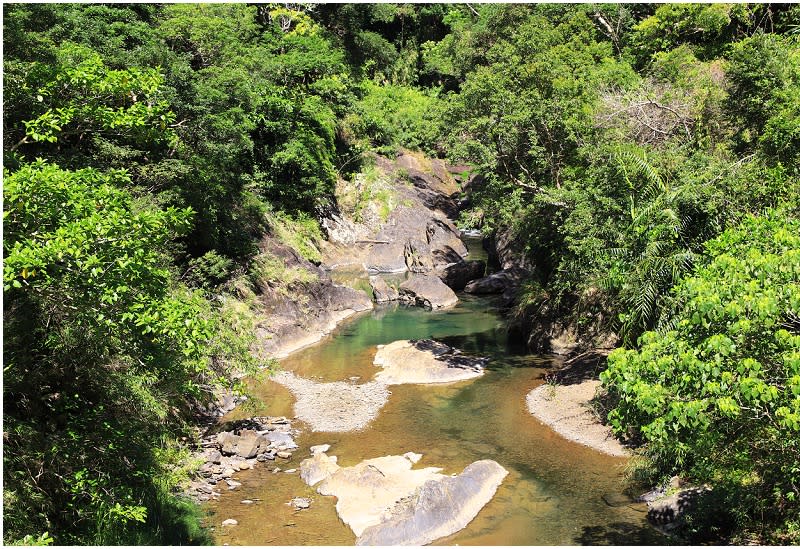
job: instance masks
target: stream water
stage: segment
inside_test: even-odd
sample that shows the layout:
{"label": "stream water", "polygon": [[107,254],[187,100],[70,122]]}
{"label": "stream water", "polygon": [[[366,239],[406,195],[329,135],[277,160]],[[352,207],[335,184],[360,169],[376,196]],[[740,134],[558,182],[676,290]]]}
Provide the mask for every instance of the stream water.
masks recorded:
{"label": "stream water", "polygon": [[[294,469],[309,455],[309,445],[328,443],[342,466],[351,466],[369,458],[412,451],[425,455],[417,467],[441,466],[445,473],[460,473],[467,464],[480,459],[494,459],[510,472],[493,499],[464,530],[434,543],[441,545],[663,544],[666,540],[647,524],[645,504],[608,505],[617,502],[624,488],[625,459],[610,457],[564,439],[528,414],[524,398],[531,389],[543,383],[543,376],[553,358],[526,354],[506,344],[504,325],[491,299],[460,295],[460,303],[452,309],[434,312],[394,304],[379,307],[343,324],[323,342],[280,361],[282,368],[319,381],[342,381],[359,376],[358,383],[370,380],[377,368],[371,364],[377,345],[401,339],[434,338],[460,349],[492,358],[485,376],[474,380],[444,385],[408,385],[391,387],[391,396],[377,418],[362,431],[347,433],[313,433],[296,421],[303,432],[297,439],[300,448],[290,460],[259,464],[254,470],[240,472],[241,487],[206,505],[217,545],[353,545],[356,536],[336,516],[334,498],[321,496],[301,480],[298,473],[272,472],[273,468]],[[252,382],[252,391],[262,403],[235,410],[226,419],[236,419],[256,414],[293,416],[293,397],[287,390],[271,381]],[[286,504],[294,497],[312,497],[311,508],[299,511]],[[220,528],[222,520],[236,518],[239,526]],[[254,504],[241,504],[244,499],[254,500]]]}

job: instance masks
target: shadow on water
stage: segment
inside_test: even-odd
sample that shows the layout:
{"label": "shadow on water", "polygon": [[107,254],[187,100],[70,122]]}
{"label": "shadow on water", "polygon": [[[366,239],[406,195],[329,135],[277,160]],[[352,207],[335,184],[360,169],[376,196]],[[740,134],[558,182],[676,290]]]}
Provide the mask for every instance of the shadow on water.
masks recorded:
{"label": "shadow on water", "polygon": [[616,522],[608,524],[584,527],[581,533],[574,541],[580,545],[644,545],[665,544],[668,540],[652,528],[646,528],[628,523]]}

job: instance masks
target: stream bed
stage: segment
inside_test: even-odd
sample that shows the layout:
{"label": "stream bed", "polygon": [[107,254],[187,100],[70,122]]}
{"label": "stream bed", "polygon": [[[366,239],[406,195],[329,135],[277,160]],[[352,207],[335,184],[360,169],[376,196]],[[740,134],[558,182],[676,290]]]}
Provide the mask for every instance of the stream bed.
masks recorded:
{"label": "stream bed", "polygon": [[[663,544],[666,540],[646,523],[646,504],[620,503],[626,459],[610,457],[562,438],[527,412],[525,398],[530,390],[543,383],[543,375],[554,358],[527,354],[507,347],[504,324],[491,299],[461,294],[458,306],[444,311],[430,311],[396,304],[382,305],[343,324],[322,342],[281,360],[281,368],[318,381],[368,382],[377,369],[372,363],[377,346],[401,339],[433,338],[467,352],[492,357],[483,378],[444,385],[392,385],[389,400],[376,419],[361,431],[345,433],[314,433],[298,420],[294,425],[303,431],[296,439],[300,447],[291,459],[260,464],[253,470],[238,473],[242,486],[205,505],[217,545],[353,545],[356,536],[336,515],[334,498],[321,496],[300,479],[299,472],[287,473],[309,455],[310,445],[331,444],[328,454],[338,456],[340,466],[351,466],[369,458],[415,452],[425,455],[416,467],[441,466],[446,474],[461,472],[472,461],[492,458],[510,472],[492,500],[464,530],[437,541],[435,545],[510,545]],[[282,415],[293,418],[293,395],[283,387],[268,380],[251,383],[255,400],[231,412],[225,419],[237,419],[253,415]],[[311,497],[311,508],[297,511],[287,503],[294,497]],[[223,519],[237,519],[238,526],[221,527]]]}

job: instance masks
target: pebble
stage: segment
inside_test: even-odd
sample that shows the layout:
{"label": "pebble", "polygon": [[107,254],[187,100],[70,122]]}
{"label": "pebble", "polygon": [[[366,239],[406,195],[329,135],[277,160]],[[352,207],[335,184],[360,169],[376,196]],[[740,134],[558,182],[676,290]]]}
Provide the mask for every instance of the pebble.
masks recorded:
{"label": "pebble", "polygon": [[224,471],[221,474],[223,478],[228,478],[232,477],[235,473],[236,472],[233,468],[229,468]]}
{"label": "pebble", "polygon": [[273,474],[278,473],[282,470],[278,467],[277,467],[275,468],[274,468],[272,472]]}
{"label": "pebble", "polygon": [[240,503],[243,504],[247,505],[255,503],[253,502],[255,501],[248,499],[244,499],[243,501],[242,499]]}
{"label": "pebble", "polygon": [[314,455],[318,453],[323,453],[328,451],[329,450],[331,446],[328,444],[323,444],[319,445],[311,446],[310,449],[311,454]]}
{"label": "pebble", "polygon": [[292,454],[291,452],[284,451],[280,451],[276,453],[277,457],[284,458],[282,459],[287,459],[291,458]]}
{"label": "pebble", "polygon": [[222,526],[234,526],[238,525],[238,521],[234,519],[227,519],[222,522]]}
{"label": "pebble", "polygon": [[310,507],[312,500],[309,498],[294,497],[287,505],[293,505],[297,510],[306,509]]}
{"label": "pebble", "polygon": [[284,473],[296,473],[297,471],[297,469],[293,468],[294,469],[285,470]]}
{"label": "pebble", "polygon": [[227,478],[226,482],[229,488],[235,488],[241,486],[241,482],[236,481],[228,479]]}

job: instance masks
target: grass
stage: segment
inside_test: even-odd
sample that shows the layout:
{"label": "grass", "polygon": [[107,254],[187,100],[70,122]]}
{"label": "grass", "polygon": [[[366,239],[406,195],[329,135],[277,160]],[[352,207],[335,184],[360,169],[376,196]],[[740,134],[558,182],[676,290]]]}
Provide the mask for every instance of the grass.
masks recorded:
{"label": "grass", "polygon": [[283,243],[293,248],[304,258],[316,264],[320,264],[322,257],[319,246],[324,239],[319,224],[316,219],[304,213],[299,214],[293,217],[283,212],[278,211],[266,214],[268,223],[274,235]]}

